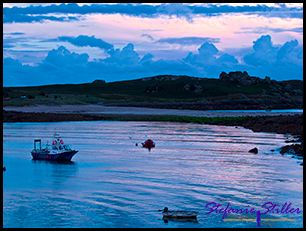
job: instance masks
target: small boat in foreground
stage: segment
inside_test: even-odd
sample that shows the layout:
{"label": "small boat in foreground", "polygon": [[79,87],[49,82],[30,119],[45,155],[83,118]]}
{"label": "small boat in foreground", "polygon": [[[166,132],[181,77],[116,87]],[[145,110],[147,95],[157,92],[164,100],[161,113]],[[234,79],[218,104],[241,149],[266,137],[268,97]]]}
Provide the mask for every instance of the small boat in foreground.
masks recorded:
{"label": "small boat in foreground", "polygon": [[34,142],[34,148],[31,152],[34,161],[35,160],[47,160],[66,161],[70,161],[72,158],[78,151],[74,150],[71,149],[69,145],[65,144],[63,140],[59,137],[59,134],[54,134],[54,139],[51,146],[47,143],[45,149],[42,149],[41,144],[41,139],[35,139]]}
{"label": "small boat in foreground", "polygon": [[143,144],[142,142],[143,147],[151,149],[150,148],[156,147],[155,146],[155,142],[153,140],[150,139],[146,140]]}
{"label": "small boat in foreground", "polygon": [[198,213],[198,211],[172,211],[168,210],[168,209],[166,206],[163,210],[159,210],[157,211],[162,211],[163,217],[166,218],[196,218]]}

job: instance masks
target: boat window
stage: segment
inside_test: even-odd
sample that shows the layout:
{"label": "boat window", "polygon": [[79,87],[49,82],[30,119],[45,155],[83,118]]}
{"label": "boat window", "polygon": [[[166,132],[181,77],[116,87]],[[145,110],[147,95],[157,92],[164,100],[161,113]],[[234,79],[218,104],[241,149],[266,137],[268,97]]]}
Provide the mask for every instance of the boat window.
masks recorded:
{"label": "boat window", "polygon": [[53,146],[52,149],[54,150],[58,150],[57,146]]}
{"label": "boat window", "polygon": [[66,150],[70,150],[70,146],[68,145],[64,145],[64,149]]}

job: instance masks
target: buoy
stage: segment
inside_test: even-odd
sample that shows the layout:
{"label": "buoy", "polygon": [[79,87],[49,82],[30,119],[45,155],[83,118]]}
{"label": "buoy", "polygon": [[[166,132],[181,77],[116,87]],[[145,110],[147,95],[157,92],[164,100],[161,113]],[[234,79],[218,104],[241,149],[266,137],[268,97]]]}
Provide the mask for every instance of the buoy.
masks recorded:
{"label": "buoy", "polygon": [[142,142],[143,147],[150,148],[156,147],[155,146],[155,144],[153,140],[149,139],[147,140],[143,143]]}
{"label": "buoy", "polygon": [[3,167],[3,171],[6,171],[6,169],[7,168]]}
{"label": "buoy", "polygon": [[138,146],[138,143],[136,143],[135,146]]}

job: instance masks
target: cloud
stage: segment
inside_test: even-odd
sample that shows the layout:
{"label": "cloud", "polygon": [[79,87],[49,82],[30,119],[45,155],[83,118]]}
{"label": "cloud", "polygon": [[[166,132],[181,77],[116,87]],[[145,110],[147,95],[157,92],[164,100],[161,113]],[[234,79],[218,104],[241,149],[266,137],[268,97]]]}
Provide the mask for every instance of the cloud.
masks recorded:
{"label": "cloud", "polygon": [[34,5],[23,7],[3,7],[3,23],[9,23],[18,22],[22,23],[41,22],[44,20],[67,21],[72,20],[80,20],[80,17],[66,17],[44,16],[48,14],[77,14],[81,15],[92,14],[119,14],[137,17],[143,17],[154,18],[162,16],[185,18],[187,21],[192,22],[192,18],[197,16],[210,17],[217,16],[222,14],[239,13],[257,15],[265,17],[294,18],[298,18],[303,19],[303,7],[289,7],[286,5],[269,6],[263,5],[253,5],[233,6],[229,5],[203,4],[194,5],[173,3],[157,5],[131,4],[99,4],[83,5],[81,6],[75,3],[71,3],[67,4],[63,3],[59,5],[52,4],[43,6],[41,5]]}
{"label": "cloud", "polygon": [[219,51],[213,43],[206,42],[199,46],[197,54],[191,52],[184,58],[167,60],[163,59],[153,60],[154,56],[150,53],[145,54],[141,59],[135,50],[134,46],[131,42],[121,49],[116,49],[112,48],[107,51],[109,57],[89,61],[89,55],[85,53],[79,54],[70,51],[66,48],[62,46],[51,50],[42,62],[33,67],[21,64],[20,61],[9,57],[3,59],[3,86],[25,86],[49,84],[80,83],[92,82],[96,79],[103,79],[108,82],[134,79],[163,74],[186,75],[200,77],[218,78],[221,72],[238,71],[247,71],[250,75],[262,77],[269,76],[273,79],[279,80],[298,79],[303,80],[303,47],[298,44],[297,40],[288,41],[280,47],[274,47],[270,35],[264,35],[253,41],[253,49],[239,61],[233,54],[224,53],[224,51]]}
{"label": "cloud", "polygon": [[106,42],[101,39],[95,38],[94,36],[90,37],[85,35],[78,35],[80,36],[76,37],[60,36],[59,39],[61,41],[67,41],[76,46],[82,47],[84,46],[97,47],[103,50],[108,50],[114,47],[113,46],[113,45]]}
{"label": "cloud", "polygon": [[253,42],[254,44],[253,46],[254,52],[245,56],[243,59],[247,64],[255,66],[259,66],[271,63],[274,63],[276,60],[277,48],[272,46],[271,36],[269,35],[263,35],[257,40]]}
{"label": "cloud", "polygon": [[89,55],[85,53],[81,54],[79,54],[72,52],[72,53],[64,47],[63,46],[59,46],[57,50],[54,49],[49,52],[47,56],[43,62],[45,64],[47,63],[52,64],[59,67],[64,66],[75,66],[85,64],[88,62]]}
{"label": "cloud", "polygon": [[3,59],[3,86],[34,86],[40,83],[41,81],[39,78],[39,70],[37,73],[37,68],[32,67],[28,65],[24,65],[17,60],[9,57]]}
{"label": "cloud", "polygon": [[17,44],[25,41],[24,33],[16,32],[12,32],[14,33],[3,33],[3,47],[4,49],[9,48],[16,47]]}
{"label": "cloud", "polygon": [[145,55],[144,56],[140,61],[140,63],[148,62],[152,62],[154,60],[152,60],[154,56],[151,54],[149,53]]}
{"label": "cloud", "polygon": [[219,38],[203,37],[181,37],[179,38],[162,38],[156,41],[156,42],[161,43],[177,44],[184,45],[200,45],[206,42],[213,43],[219,43],[220,41],[220,39]]}
{"label": "cloud", "polygon": [[18,14],[3,14],[3,23],[30,23],[37,22],[42,23],[42,22],[47,20],[54,21],[58,21],[62,22],[67,21],[80,20],[76,17],[68,16],[57,17],[53,16],[37,16]]}
{"label": "cloud", "polygon": [[116,64],[122,66],[122,65],[125,66],[137,65],[140,59],[138,54],[134,51],[134,45],[130,43],[121,50],[119,49],[115,49],[117,50],[111,49],[112,50],[108,51],[108,54],[111,56],[103,60],[103,62],[108,63]]}
{"label": "cloud", "polygon": [[118,13],[120,14],[133,16],[144,17],[156,17],[156,10],[154,6],[137,4],[95,4],[79,6],[79,5],[75,3],[71,3],[67,4],[63,3],[59,5],[54,4],[45,6],[40,5],[38,6],[33,5],[26,7],[17,7],[15,6],[11,8],[7,7],[3,7],[3,22],[6,23],[20,22],[23,23],[36,22],[40,22],[44,20],[53,20],[57,21],[72,20],[79,20],[79,17],[65,17],[45,16],[41,16],[48,14],[79,14],[81,15],[97,13],[104,14],[114,14]]}
{"label": "cloud", "polygon": [[152,41],[156,41],[155,40],[151,35],[147,34],[143,34],[140,36],[145,37]]}
{"label": "cloud", "polygon": [[206,56],[204,57],[212,56],[218,52],[218,50],[214,45],[209,43],[210,42],[206,42],[198,49],[200,57],[201,56]]}
{"label": "cloud", "polygon": [[230,55],[226,53],[227,54],[224,54],[218,58],[218,62],[223,63],[229,63],[238,64],[238,60],[232,55]]}
{"label": "cloud", "polygon": [[277,51],[277,60],[280,60],[289,55],[298,44],[298,41],[296,40],[291,40],[293,41],[287,42]]}
{"label": "cloud", "polygon": [[303,33],[303,27],[289,28],[275,28],[264,26],[266,27],[243,27],[239,28],[243,31],[237,31],[233,33],[238,34],[247,34],[249,33],[260,34],[272,32],[276,33],[287,32],[294,32],[298,33],[302,35]]}
{"label": "cloud", "polygon": [[25,35],[25,33],[21,32],[14,32],[10,33],[3,33],[3,35]]}
{"label": "cloud", "polygon": [[265,17],[269,17],[292,18],[303,18],[303,7],[288,7],[285,5],[278,6],[274,7],[269,7],[266,5],[250,5],[236,6],[224,5],[206,4],[205,6],[193,5],[195,6],[190,6],[190,9],[192,9],[194,14],[198,14],[210,16],[217,16],[222,14],[231,13],[238,13],[259,15]]}
{"label": "cloud", "polygon": [[162,4],[159,6],[158,6],[156,10],[158,15],[167,15],[171,17],[173,15],[174,15],[179,18],[183,17],[187,19],[187,21],[188,21],[192,22],[192,18],[191,14],[194,12],[186,5],[184,5],[180,3],[175,3],[177,4]]}
{"label": "cloud", "polygon": [[243,61],[246,63],[245,67],[248,73],[259,76],[264,74],[278,80],[287,80],[293,78],[303,80],[303,57],[299,55],[301,55],[303,51],[303,48],[298,46],[298,41],[294,40],[287,42],[280,48],[274,47],[271,40],[271,36],[267,35],[260,36],[260,38],[253,42],[254,43],[253,47],[254,51],[252,53],[248,54],[243,57]]}
{"label": "cloud", "polygon": [[184,61],[191,64],[195,65],[199,65],[201,66],[206,65],[210,65],[215,63],[217,59],[216,60],[215,54],[219,53],[218,52],[218,50],[213,44],[206,42],[205,43],[201,45],[201,46],[198,50],[199,53],[197,54],[193,54],[191,51],[186,58],[183,58]]}

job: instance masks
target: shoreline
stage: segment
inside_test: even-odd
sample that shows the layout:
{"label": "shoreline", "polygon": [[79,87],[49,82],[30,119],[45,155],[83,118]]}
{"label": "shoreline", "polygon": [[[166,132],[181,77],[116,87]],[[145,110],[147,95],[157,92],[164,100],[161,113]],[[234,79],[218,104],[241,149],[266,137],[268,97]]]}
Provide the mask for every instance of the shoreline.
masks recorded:
{"label": "shoreline", "polygon": [[[88,104],[87,109],[92,108],[86,112],[84,105],[66,105],[66,107],[56,106],[50,106],[40,107],[36,106],[18,107],[19,111],[13,110],[15,108],[9,108],[12,110],[7,110],[7,107],[3,107],[3,122],[51,122],[74,121],[153,121],[176,122],[186,122],[215,125],[228,126],[239,126],[250,129],[254,132],[269,132],[281,134],[290,134],[298,140],[285,141],[289,143],[302,142],[299,144],[287,145],[281,148],[281,153],[287,153],[293,150],[296,155],[303,156],[303,113],[297,113],[293,112],[285,113],[273,113],[269,112],[265,113],[247,113],[207,112],[206,116],[190,115],[190,110],[156,109],[164,111],[154,111],[157,113],[149,114],[151,111],[146,108],[142,108],[142,111],[135,112],[130,108],[122,112],[122,108],[115,108],[117,110],[99,111],[93,111],[98,109]],[[185,114],[174,114],[178,111],[183,111]],[[106,106],[98,106],[99,109],[106,109]],[[40,108],[39,112],[34,110]],[[114,109],[113,107],[107,109]],[[188,112],[186,116],[186,110]]]}
{"label": "shoreline", "polygon": [[225,111],[199,111],[193,110],[171,109],[142,108],[136,107],[125,107],[94,105],[90,105],[66,105],[56,106],[42,105],[20,106],[22,107],[7,106],[3,107],[3,122],[46,122],[77,121],[117,120],[126,121],[169,121],[186,122],[203,123],[217,125],[242,126],[253,130],[254,131],[274,132],[282,134],[290,133],[294,135],[301,135],[303,128],[303,112],[297,112],[295,109],[290,112],[285,112],[281,110],[255,111],[254,110],[248,111],[235,110]]}
{"label": "shoreline", "polygon": [[155,108],[137,107],[115,106],[108,106],[93,104],[88,105],[55,105],[51,106],[47,105],[16,106],[4,106],[2,110],[8,111],[31,112],[57,113],[72,114],[83,114],[106,115],[115,115],[113,114],[122,115],[165,115],[184,116],[207,117],[228,117],[251,116],[267,116],[290,115],[301,114],[304,112],[297,112],[291,109],[291,112],[287,112],[283,110],[217,110],[200,110],[178,109],[167,109]]}

